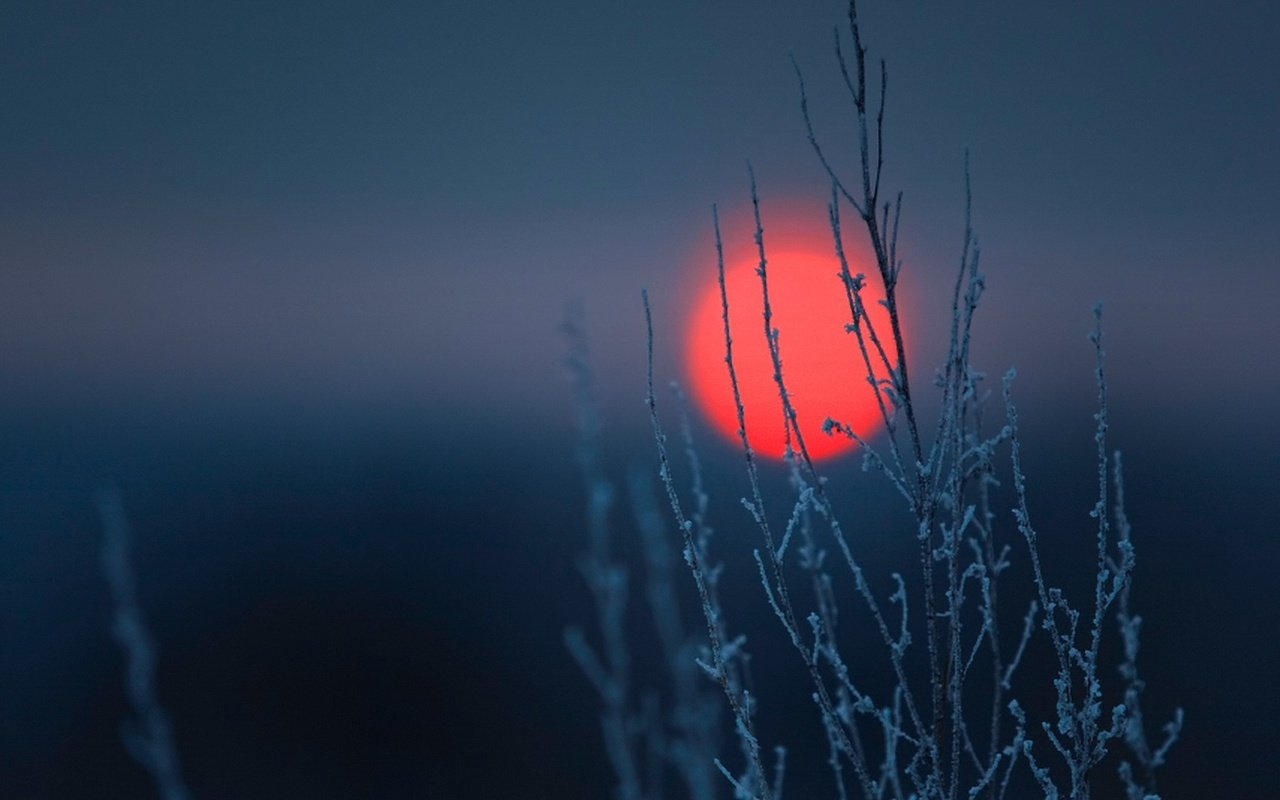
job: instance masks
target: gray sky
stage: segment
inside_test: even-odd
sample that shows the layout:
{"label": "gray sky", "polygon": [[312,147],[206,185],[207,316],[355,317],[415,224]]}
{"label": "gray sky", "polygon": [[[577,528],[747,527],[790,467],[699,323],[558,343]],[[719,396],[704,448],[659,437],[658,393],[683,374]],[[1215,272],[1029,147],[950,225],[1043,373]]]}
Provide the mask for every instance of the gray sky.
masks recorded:
{"label": "gray sky", "polygon": [[[287,413],[419,409],[430,415],[507,413],[559,415],[565,401],[555,326],[565,301],[581,296],[606,369],[605,397],[634,398],[641,355],[638,289],[650,287],[660,314],[660,358],[679,376],[673,349],[693,274],[710,269],[709,206],[744,207],[748,158],[756,165],[766,208],[823,200],[827,185],[804,139],[789,53],[805,68],[820,132],[840,163],[852,166],[848,107],[837,82],[830,40],[842,3],[498,4],[439,2],[366,8],[363,4],[10,4],[0,15],[3,125],[0,129],[0,329],[8,403],[26,406],[155,400],[194,407],[222,401]],[[957,258],[961,228],[963,148],[972,150],[976,220],[991,288],[981,342],[994,373],[1018,361],[1029,385],[1087,385],[1088,349],[1080,345],[1094,299],[1110,302],[1113,355],[1125,390],[1147,402],[1203,409],[1226,385],[1247,387],[1245,401],[1280,391],[1268,348],[1280,333],[1274,314],[1280,202],[1280,59],[1271,41],[1278,18],[1272,3],[978,3],[864,4],[872,56],[889,59],[888,185],[906,191],[904,242],[918,326],[929,331],[942,314],[940,285]]]}

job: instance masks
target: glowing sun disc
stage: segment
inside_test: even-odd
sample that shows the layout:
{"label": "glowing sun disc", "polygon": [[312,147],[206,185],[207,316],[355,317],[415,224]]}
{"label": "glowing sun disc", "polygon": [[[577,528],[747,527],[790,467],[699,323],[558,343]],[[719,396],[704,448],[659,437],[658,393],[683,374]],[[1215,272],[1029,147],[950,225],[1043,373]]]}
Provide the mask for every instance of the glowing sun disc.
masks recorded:
{"label": "glowing sun disc", "polygon": [[[882,420],[854,334],[845,331],[852,318],[836,255],[814,249],[769,250],[767,273],[774,328],[778,330],[784,381],[797,415],[799,427],[810,456],[816,460],[836,456],[857,445],[847,435],[824,433],[823,424],[829,416],[865,438],[874,433]],[[726,260],[725,275],[734,358],[750,444],[757,453],[780,459],[785,455],[786,441],[783,408],[765,335],[758,257],[744,253]],[[686,376],[696,405],[720,433],[739,444],[739,423],[726,361],[722,299],[714,271],[694,302],[685,339]],[[868,276],[861,299],[879,336],[888,338],[889,320],[878,281]],[[868,271],[850,263],[850,272]]]}

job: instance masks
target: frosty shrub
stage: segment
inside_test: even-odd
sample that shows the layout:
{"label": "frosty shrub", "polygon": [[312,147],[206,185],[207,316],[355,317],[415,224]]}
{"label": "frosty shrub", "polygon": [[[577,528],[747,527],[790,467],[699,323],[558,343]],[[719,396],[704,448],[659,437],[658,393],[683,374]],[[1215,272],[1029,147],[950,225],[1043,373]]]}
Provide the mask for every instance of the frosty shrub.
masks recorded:
{"label": "frosty shrub", "polygon": [[[948,351],[932,388],[938,399],[937,417],[926,421],[903,335],[898,293],[901,196],[881,199],[885,71],[881,61],[875,104],[869,95],[867,61],[855,4],[849,3],[849,55],[837,35],[836,57],[855,112],[860,175],[850,184],[831,166],[814,131],[799,67],[801,107],[813,150],[831,180],[830,243],[842,269],[838,285],[848,303],[850,348],[874,393],[884,434],[870,442],[839,419],[825,419],[824,434],[854,439],[868,469],[878,472],[900,499],[910,523],[875,536],[915,536],[919,575],[891,574],[893,591],[881,592],[858,556],[858,542],[837,513],[831,484],[815,462],[787,390],[786,336],[772,324],[768,247],[754,175],[751,183],[762,319],[756,330],[732,330],[719,219],[713,215],[723,317],[725,362],[734,394],[748,489],[742,521],[756,530],[753,556],[761,590],[813,700],[812,729],[825,733],[833,798],[1081,798],[1119,786],[1129,800],[1157,798],[1157,773],[1182,729],[1181,709],[1154,742],[1148,740],[1137,661],[1141,620],[1129,608],[1135,556],[1125,512],[1120,454],[1109,449],[1107,391],[1100,306],[1090,338],[1096,357],[1096,500],[1085,540],[1096,554],[1090,590],[1067,592],[1072,577],[1056,573],[1042,557],[1022,455],[1012,369],[1002,380],[1003,424],[984,427],[982,375],[971,363],[971,334],[984,284],[968,206],[959,267],[951,285]],[[567,646],[603,700],[603,731],[620,798],[780,798],[786,786],[786,750],[765,745],[807,735],[763,728],[750,678],[748,643],[725,613],[701,464],[678,386],[679,444],[673,447],[664,428],[653,378],[654,332],[648,295],[648,402],[657,449],[658,472],[674,533],[656,508],[648,475],[632,475],[628,485],[646,575],[645,598],[669,676],[635,682],[629,648],[627,551],[610,526],[616,492],[603,470],[586,342],[578,313],[566,324],[579,409],[579,461],[588,490],[589,548],[580,565],[598,609],[598,647],[576,627],[566,633]],[[762,336],[767,342],[787,444],[788,500],[768,486],[749,435],[745,409],[734,354],[735,337]],[[853,273],[845,251],[852,227],[868,240],[889,324],[874,324],[863,303],[867,276]],[[678,605],[673,551],[678,548],[693,582],[701,624],[689,626]],[[837,626],[840,613],[867,618],[873,640],[851,641]],[[1019,560],[1030,585],[1007,586],[1006,569]],[[1104,664],[1103,640],[1121,652],[1118,665]],[[838,609],[838,597],[859,607]],[[887,672],[891,680],[864,680]]]}

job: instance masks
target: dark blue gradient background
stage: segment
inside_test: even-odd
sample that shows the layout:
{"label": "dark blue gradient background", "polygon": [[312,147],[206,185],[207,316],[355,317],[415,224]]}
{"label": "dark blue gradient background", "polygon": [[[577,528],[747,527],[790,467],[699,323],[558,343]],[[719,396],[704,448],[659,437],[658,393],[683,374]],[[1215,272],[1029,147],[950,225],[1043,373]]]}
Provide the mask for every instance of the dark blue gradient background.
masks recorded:
{"label": "dark blue gradient background", "polygon": [[[6,3],[0,19],[0,798],[145,798],[152,789],[117,737],[126,707],[90,493],[118,485],[133,523],[140,594],[161,649],[158,690],[172,716],[185,774],[196,797],[423,798],[604,797],[610,784],[591,691],[561,647],[563,625],[594,618],[574,561],[586,535],[558,326],[566,300],[585,300],[612,474],[653,460],[643,405],[642,285],[655,299],[660,372],[679,378],[678,342],[691,290],[711,275],[710,204],[741,212],[750,158],[769,207],[823,201],[827,184],[805,141],[789,52],[807,71],[818,128],[843,168],[852,168],[849,120],[829,44],[841,3],[492,4],[438,0],[430,3]],[[1271,3],[888,4],[865,2],[871,54],[889,59],[888,184],[905,191],[906,290],[920,376],[940,362],[945,304],[963,227],[963,149],[972,151],[976,217],[988,285],[976,356],[994,377],[1016,363],[1035,508],[1046,530],[1080,535],[1092,500],[1090,306],[1106,300],[1115,443],[1126,451],[1152,721],[1182,703],[1189,719],[1165,783],[1166,797],[1270,797],[1277,780],[1271,744],[1277,708],[1275,487],[1278,479],[1280,245],[1280,58],[1272,40],[1280,22]],[[736,498],[744,491],[733,449],[699,427],[718,477],[716,507],[725,546],[751,547]],[[888,501],[852,460],[830,466],[851,501],[889,519]],[[893,544],[866,541],[871,565],[892,569]],[[765,613],[748,568],[740,576],[743,607]]]}

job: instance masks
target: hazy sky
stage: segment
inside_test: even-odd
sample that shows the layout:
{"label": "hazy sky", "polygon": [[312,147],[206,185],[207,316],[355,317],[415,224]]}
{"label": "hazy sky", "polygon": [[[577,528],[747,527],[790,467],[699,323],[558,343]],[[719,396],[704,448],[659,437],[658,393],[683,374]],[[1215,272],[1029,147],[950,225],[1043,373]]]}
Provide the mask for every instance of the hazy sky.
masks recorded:
{"label": "hazy sky", "polygon": [[[620,382],[639,367],[638,288],[647,285],[674,340],[691,274],[710,269],[709,206],[744,207],[746,161],[756,164],[766,208],[822,201],[827,187],[803,136],[790,53],[809,75],[818,128],[840,164],[851,165],[849,113],[836,79],[829,38],[842,4],[686,3],[524,5],[436,2],[365,7],[353,4],[11,4],[0,14],[2,68],[0,329],[10,404],[164,398],[195,406],[214,398],[296,414],[318,403],[352,409],[403,407],[495,411],[517,401],[535,414],[553,414],[562,402],[554,327],[566,300],[583,297],[600,347]],[[1280,386],[1262,356],[1280,331],[1268,307],[1278,291],[1274,213],[1280,205],[1280,85],[1272,4],[988,3],[865,8],[873,55],[889,59],[888,185],[906,190],[905,246],[922,327],[937,317],[938,286],[959,252],[963,148],[972,150],[976,219],[991,287],[986,341],[997,371],[1011,361],[1069,357],[1097,298],[1111,301],[1116,356],[1136,391],[1171,404],[1208,402],[1222,384],[1252,384],[1271,396]]]}

